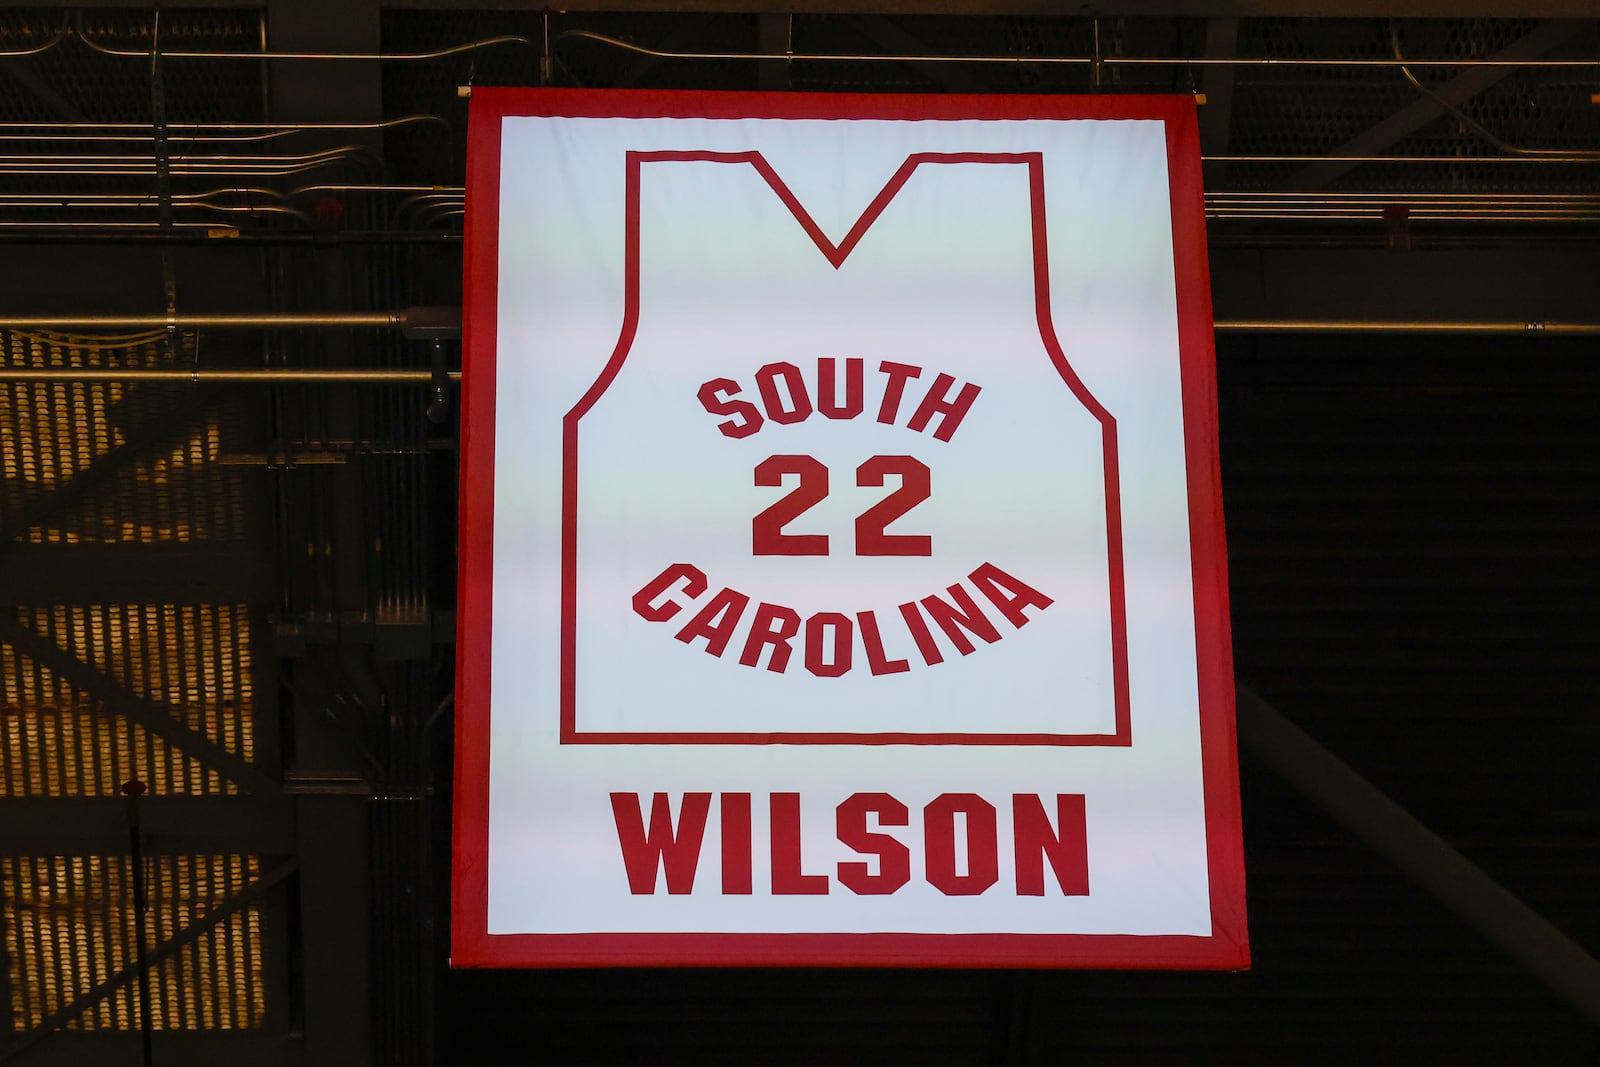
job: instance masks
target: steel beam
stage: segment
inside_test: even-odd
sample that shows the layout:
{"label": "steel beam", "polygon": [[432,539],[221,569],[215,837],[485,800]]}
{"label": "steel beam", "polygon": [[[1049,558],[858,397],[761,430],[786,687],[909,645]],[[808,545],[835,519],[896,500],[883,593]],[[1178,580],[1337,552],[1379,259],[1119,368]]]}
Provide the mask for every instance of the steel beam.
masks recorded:
{"label": "steel beam", "polygon": [[[373,847],[367,800],[358,795],[297,795],[295,801],[301,873],[295,900],[298,915],[300,995],[307,1067],[365,1067],[378,1061],[386,1029],[380,1008],[393,999],[391,991],[376,984],[374,962],[373,894],[395,892],[395,888],[371,883]],[[332,551],[329,569],[281,575],[292,603],[300,580],[317,583],[317,595],[342,613],[368,609],[365,560],[371,546],[371,501],[358,468],[328,468],[315,478],[285,481],[285,493],[295,486],[321,486],[324,528],[320,536]],[[285,122],[373,122],[383,119],[382,66],[376,61],[334,62],[279,62],[272,64],[271,120]],[[268,32],[272,48],[300,52],[376,53],[383,47],[379,0],[353,0],[332,4],[315,0],[267,0]],[[385,257],[344,246],[297,260],[276,294],[283,306],[358,307],[373,297]],[[284,710],[294,725],[293,777],[361,773],[324,717],[316,679],[292,663],[293,697]],[[333,366],[352,366],[368,349],[349,334],[333,333],[316,338],[315,360]],[[357,407],[347,403],[330,410],[327,433],[336,438],[356,438]],[[430,1062],[432,1049],[415,1049],[416,1061]],[[296,536],[292,524],[278,529],[279,539]]]}
{"label": "steel beam", "polygon": [[178,605],[201,604],[268,604],[274,602],[277,588],[272,568],[258,549],[201,542],[169,542],[144,544],[122,543],[36,544],[12,543],[0,550],[0,602],[7,606],[54,604],[158,603]]}
{"label": "steel beam", "polygon": [[1491,320],[1593,322],[1599,318],[1593,279],[1600,277],[1600,247],[1579,245],[1499,249],[1414,250],[1402,253],[1378,249],[1220,247],[1214,241],[1209,254],[1214,312],[1219,323],[1262,320],[1330,320],[1356,317],[1380,321],[1441,321],[1478,322]]}
{"label": "steel beam", "polygon": [[1600,962],[1456,850],[1244,685],[1237,686],[1237,725],[1239,741],[1296,789],[1462,918],[1466,923],[1523,966],[1596,1025],[1600,1025]]}
{"label": "steel beam", "polygon": [[[293,811],[287,798],[161,795],[141,799],[141,828],[147,854],[195,852],[243,852],[258,855],[284,855],[294,850]],[[5,800],[7,827],[0,844],[0,855],[104,855],[122,852],[127,846],[128,822],[124,807],[104,797],[76,796],[9,797]]]}

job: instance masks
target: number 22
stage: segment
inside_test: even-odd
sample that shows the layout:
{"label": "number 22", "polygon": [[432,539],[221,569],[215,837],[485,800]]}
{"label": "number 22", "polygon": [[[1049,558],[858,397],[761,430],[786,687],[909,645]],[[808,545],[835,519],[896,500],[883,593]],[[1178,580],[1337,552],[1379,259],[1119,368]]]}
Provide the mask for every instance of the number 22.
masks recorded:
{"label": "number 22", "polygon": [[[785,475],[798,475],[799,485],[752,519],[752,549],[754,555],[809,556],[829,555],[829,537],[824,534],[793,534],[782,531],[787,524],[829,496],[829,468],[810,455],[773,455],[755,467],[754,480],[757,487],[780,487]],[[887,534],[885,528],[931,496],[931,470],[914,457],[877,455],[863,462],[856,470],[856,484],[861,487],[882,487],[889,475],[899,477],[899,487],[855,519],[856,554],[860,556],[931,556],[931,535]]]}

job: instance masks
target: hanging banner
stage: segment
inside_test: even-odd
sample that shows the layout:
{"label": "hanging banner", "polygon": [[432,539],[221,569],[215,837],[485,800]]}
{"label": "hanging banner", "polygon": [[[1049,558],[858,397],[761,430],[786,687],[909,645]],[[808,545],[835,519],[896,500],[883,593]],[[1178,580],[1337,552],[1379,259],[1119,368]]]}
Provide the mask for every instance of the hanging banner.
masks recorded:
{"label": "hanging banner", "polygon": [[1247,959],[1209,301],[1194,103],[1183,97],[905,97],[478,89],[472,98],[469,152],[453,950],[455,965],[707,964],[1243,967]]}

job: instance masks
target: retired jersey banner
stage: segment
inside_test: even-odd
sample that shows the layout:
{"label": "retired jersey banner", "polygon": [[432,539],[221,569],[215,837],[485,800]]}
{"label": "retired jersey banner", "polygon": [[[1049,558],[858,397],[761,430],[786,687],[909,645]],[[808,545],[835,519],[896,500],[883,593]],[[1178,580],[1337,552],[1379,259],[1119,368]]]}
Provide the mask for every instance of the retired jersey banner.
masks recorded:
{"label": "retired jersey banner", "polygon": [[1245,967],[1247,960],[1211,328],[1194,102],[1187,97],[921,97],[478,89],[472,98],[468,185],[453,963],[468,966],[782,964],[1101,967]]}

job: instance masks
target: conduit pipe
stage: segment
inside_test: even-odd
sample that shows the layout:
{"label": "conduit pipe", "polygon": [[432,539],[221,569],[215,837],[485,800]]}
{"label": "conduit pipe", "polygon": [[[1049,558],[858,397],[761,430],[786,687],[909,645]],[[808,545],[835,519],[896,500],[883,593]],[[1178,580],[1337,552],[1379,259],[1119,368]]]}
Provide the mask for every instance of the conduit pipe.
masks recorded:
{"label": "conduit pipe", "polygon": [[[588,30],[574,29],[557,34],[553,42],[581,38],[657,59],[743,60],[756,61],[881,62],[1062,65],[1095,67],[1118,66],[1240,66],[1434,68],[1460,69],[1485,67],[1552,69],[1600,67],[1600,59],[1479,59],[1475,58],[1431,59],[1295,57],[1147,56],[1068,56],[895,55],[877,54],[769,52],[695,52],[654,49]],[[499,35],[431,51],[400,53],[367,52],[193,51],[160,49],[160,56],[171,59],[293,60],[408,62],[438,59],[504,43],[533,47],[534,41],[519,35]],[[0,54],[0,58],[38,54],[55,46],[68,36],[76,37],[91,49],[109,56],[152,59],[153,51],[118,48],[96,41],[82,28],[80,12],[78,24],[34,48]]]}
{"label": "conduit pipe", "polygon": [[1359,320],[1225,320],[1214,322],[1215,331],[1223,333],[1304,333],[1359,334],[1512,335],[1567,336],[1600,336],[1600,323],[1571,323],[1540,321],[1381,321]]}
{"label": "conduit pipe", "polygon": [[[407,316],[424,309],[407,309],[395,311],[326,313],[191,314],[0,316],[0,329],[50,330],[66,328],[83,329],[147,329],[180,328],[232,329],[330,327],[375,328],[401,327],[407,323]],[[455,309],[427,309],[455,313]]]}
{"label": "conduit pipe", "polygon": [[[251,52],[159,50],[159,55],[164,59],[318,60],[387,61],[423,61],[443,58],[501,44],[517,44],[531,47],[534,43],[521,35],[500,35],[426,52],[392,53],[338,52],[294,52],[272,51]],[[83,29],[81,14],[71,34],[93,50],[107,55],[151,60],[153,51],[116,48],[97,42]]]}
{"label": "conduit pipe", "polygon": [[1379,155],[1320,155],[1314,154],[1280,155],[1203,155],[1203,162],[1264,164],[1349,163],[1432,164],[1471,165],[1475,164],[1584,163],[1594,164],[1597,160],[1594,156],[1577,153],[1556,154],[1535,156],[1471,156]]}
{"label": "conduit pipe", "polygon": [[1486,67],[1529,68],[1600,68],[1600,59],[1448,59],[1426,60],[1382,58],[1222,57],[1039,56],[911,55],[774,52],[695,52],[654,49],[588,30],[574,29],[556,35],[554,43],[573,39],[588,40],[656,59],[743,60],[762,62],[816,61],[821,62],[879,62],[1095,66],[1206,66],[1365,67],[1388,68],[1416,67],[1461,68]]}
{"label": "conduit pipe", "polygon": [[[130,368],[0,368],[0,381],[20,383],[35,382],[59,383],[64,382],[91,383],[120,382],[210,384],[428,384],[435,380],[431,370],[338,368],[289,369],[183,369],[138,367]],[[460,381],[461,371],[448,371],[445,376],[452,381]]]}
{"label": "conduit pipe", "polygon": [[[120,330],[178,328],[213,329],[309,328],[317,327],[427,329],[459,328],[461,309],[452,307],[413,307],[398,310],[367,312],[318,313],[280,312],[247,314],[37,315],[0,315],[0,329],[58,330],[67,328]],[[1600,323],[1575,323],[1533,320],[1446,321],[1407,320],[1217,320],[1213,326],[1219,332],[1423,333],[1524,335],[1600,335]]]}
{"label": "conduit pipe", "polygon": [[[367,131],[382,130],[415,123],[428,122],[449,127],[448,121],[439,115],[421,113],[387,120],[361,123],[170,123],[165,126],[169,139],[186,143],[229,143],[263,141],[300,133],[327,131]],[[149,124],[135,123],[51,122],[23,122],[19,123],[0,123],[0,141],[149,142],[156,138]],[[60,131],[98,131],[65,133]]]}

